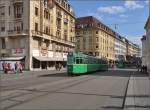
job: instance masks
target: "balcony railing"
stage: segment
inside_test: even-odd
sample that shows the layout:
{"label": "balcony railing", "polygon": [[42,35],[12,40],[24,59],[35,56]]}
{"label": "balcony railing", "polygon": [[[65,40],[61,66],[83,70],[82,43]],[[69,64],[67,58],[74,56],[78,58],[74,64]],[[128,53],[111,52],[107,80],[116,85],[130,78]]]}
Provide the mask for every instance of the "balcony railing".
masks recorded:
{"label": "balcony railing", "polygon": [[28,30],[8,30],[8,35],[10,36],[23,35],[27,35],[28,34]]}
{"label": "balcony railing", "polygon": [[15,16],[14,14],[15,18],[22,18],[22,14],[15,14]]}
{"label": "balcony railing", "polygon": [[57,18],[61,19],[62,17],[61,13],[57,13]]}
{"label": "balcony railing", "polygon": [[42,36],[44,32],[32,30],[33,31],[31,31],[33,36],[37,36],[42,37]]}
{"label": "balcony railing", "polygon": [[59,38],[61,37],[51,36],[51,39],[57,42],[59,42],[67,44],[74,46],[74,42],[69,41],[64,39]]}
{"label": "balcony railing", "polygon": [[68,19],[66,18],[64,18],[64,23],[68,23]]}

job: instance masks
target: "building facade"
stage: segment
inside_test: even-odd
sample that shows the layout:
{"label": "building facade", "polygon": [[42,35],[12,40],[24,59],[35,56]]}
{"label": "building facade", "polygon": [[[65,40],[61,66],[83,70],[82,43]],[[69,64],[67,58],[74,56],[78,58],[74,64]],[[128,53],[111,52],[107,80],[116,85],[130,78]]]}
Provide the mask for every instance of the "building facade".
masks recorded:
{"label": "building facade", "polygon": [[76,23],[76,51],[80,51],[86,53],[91,54],[100,58],[107,58],[112,64],[115,60],[115,49],[114,51],[115,43],[115,32],[113,31],[108,27],[95,18],[96,17],[90,16],[85,17],[77,18]]}
{"label": "building facade", "polygon": [[115,44],[115,60],[118,61],[126,61],[126,53],[127,49],[126,45],[125,38],[121,37],[120,35],[116,35]]}
{"label": "building facade", "polygon": [[143,36],[142,41],[142,64],[146,66],[147,66],[148,71],[150,74],[150,44],[149,46],[150,42],[150,16],[149,16],[146,23],[144,29],[145,27],[146,33],[146,34],[147,35]]}
{"label": "building facade", "polygon": [[0,0],[0,58],[1,56],[0,62],[9,62],[13,63],[17,61],[22,63],[23,64],[24,64],[25,69],[31,70],[36,69],[49,69],[54,68],[55,63],[60,63],[64,66],[65,66],[67,58],[67,53],[71,51],[74,51],[75,43],[74,45],[75,31],[75,16],[73,10],[69,4],[67,0],[5,0]]}
{"label": "building facade", "polygon": [[141,38],[142,44],[142,65],[147,65],[147,64],[146,61],[147,63],[146,58],[147,54],[145,53],[147,53],[146,44],[146,36],[145,35]]}
{"label": "building facade", "polygon": [[126,40],[127,50],[127,55],[130,56],[141,57],[141,50],[139,46],[140,45],[135,44],[128,40]]}
{"label": "building facade", "polygon": [[140,50],[139,46],[126,39],[127,38],[123,37],[101,22],[94,17],[92,16],[85,16],[87,17],[83,17],[77,18],[76,23],[76,51],[80,51],[89,54],[91,54],[97,57],[102,58],[106,58],[109,62],[111,64],[116,62],[114,61],[127,61],[128,57],[133,58],[133,56],[136,57],[140,57]]}

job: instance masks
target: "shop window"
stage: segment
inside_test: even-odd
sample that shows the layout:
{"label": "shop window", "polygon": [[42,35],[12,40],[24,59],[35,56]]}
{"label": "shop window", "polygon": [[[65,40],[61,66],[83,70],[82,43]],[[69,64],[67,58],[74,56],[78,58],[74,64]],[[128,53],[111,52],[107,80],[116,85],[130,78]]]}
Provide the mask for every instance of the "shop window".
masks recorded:
{"label": "shop window", "polygon": [[34,58],[33,59],[33,68],[40,68],[40,61],[39,61]]}

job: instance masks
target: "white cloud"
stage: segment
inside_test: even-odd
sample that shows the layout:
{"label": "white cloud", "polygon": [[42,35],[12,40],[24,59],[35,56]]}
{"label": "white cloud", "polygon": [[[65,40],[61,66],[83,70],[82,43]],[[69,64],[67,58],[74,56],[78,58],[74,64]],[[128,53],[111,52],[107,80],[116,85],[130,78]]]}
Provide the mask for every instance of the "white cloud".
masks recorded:
{"label": "white cloud", "polygon": [[131,1],[125,1],[125,2],[124,6],[129,9],[133,9],[132,10],[140,8],[144,8],[144,6],[138,3],[138,1],[133,0]]}
{"label": "white cloud", "polygon": [[119,17],[123,18],[127,18],[128,16],[124,14],[120,14],[122,15],[119,15]]}
{"label": "white cloud", "polygon": [[125,12],[125,8],[121,6],[108,6],[106,7],[99,7],[97,10],[98,12],[103,13],[116,14]]}
{"label": "white cloud", "polygon": [[149,4],[149,0],[146,0],[145,3],[148,4]]}

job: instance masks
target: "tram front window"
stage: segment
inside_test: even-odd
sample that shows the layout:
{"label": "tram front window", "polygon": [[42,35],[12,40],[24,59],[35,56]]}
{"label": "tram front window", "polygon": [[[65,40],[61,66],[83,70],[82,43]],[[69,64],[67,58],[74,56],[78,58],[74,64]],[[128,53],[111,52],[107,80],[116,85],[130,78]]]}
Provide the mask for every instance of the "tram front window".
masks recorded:
{"label": "tram front window", "polygon": [[83,60],[81,59],[76,59],[76,64],[82,64],[83,62]]}

